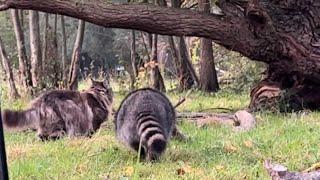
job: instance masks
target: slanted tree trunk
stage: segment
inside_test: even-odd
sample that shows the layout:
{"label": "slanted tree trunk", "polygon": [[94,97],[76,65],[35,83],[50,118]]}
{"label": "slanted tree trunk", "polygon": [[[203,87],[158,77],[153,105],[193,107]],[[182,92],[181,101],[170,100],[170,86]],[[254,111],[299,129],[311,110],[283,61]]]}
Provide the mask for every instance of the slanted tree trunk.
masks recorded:
{"label": "slanted tree trunk", "polygon": [[[319,89],[320,75],[320,35],[319,31],[320,27],[320,9],[319,2],[314,0],[279,0],[275,1],[263,0],[234,0],[230,1],[222,0],[217,1],[217,4],[221,10],[220,14],[209,14],[197,12],[186,9],[180,9],[168,8],[143,4],[112,4],[101,1],[95,1],[95,3],[88,1],[68,0],[63,1],[57,0],[51,0],[50,2],[39,0],[0,0],[0,10],[4,10],[14,8],[40,10],[52,13],[58,13],[74,17],[107,27],[133,29],[144,31],[151,33],[180,36],[195,36],[209,38],[228,49],[239,52],[250,59],[267,63],[272,72],[274,78],[269,77],[267,81],[279,82],[284,89],[295,89],[299,87],[304,87],[310,89],[313,93],[317,93]],[[293,81],[292,86],[285,86],[280,77]],[[308,95],[306,94],[302,97],[302,101]],[[320,103],[315,103],[319,109]]]}
{"label": "slanted tree trunk", "polygon": [[1,55],[3,68],[5,72],[7,78],[6,78],[8,82],[10,90],[10,96],[13,98],[19,98],[20,96],[17,90],[13,76],[11,65],[9,58],[6,53],[4,45],[0,36],[0,53]]}
{"label": "slanted tree trunk", "polygon": [[18,10],[14,9],[12,10],[11,11],[11,15],[17,43],[17,47],[19,60],[19,69],[20,77],[23,83],[23,85],[27,90],[29,94],[32,94],[32,82],[30,70],[29,65],[29,61],[28,61],[26,53],[24,36],[22,28],[20,22],[18,14]]}
{"label": "slanted tree trunk", "polygon": [[192,65],[190,61],[190,59],[186,45],[185,39],[182,37],[180,37],[179,40],[179,83],[179,89],[181,90],[185,90],[189,89],[194,86],[195,87],[199,86],[198,85],[198,79]]}
{"label": "slanted tree trunk", "polygon": [[63,86],[66,87],[67,81],[67,72],[68,68],[67,68],[69,64],[67,61],[67,41],[66,36],[65,25],[64,16],[59,17],[61,18],[61,27],[62,33],[61,31],[62,35],[62,74]]}
{"label": "slanted tree trunk", "polygon": [[178,69],[179,57],[179,53],[178,49],[175,44],[173,36],[169,36],[168,39],[168,41],[171,51],[173,63],[175,67],[174,68],[174,74],[177,75],[178,75]]}
{"label": "slanted tree trunk", "polygon": [[38,86],[39,81],[41,81],[41,73],[42,61],[40,37],[39,17],[39,13],[36,11],[31,11],[33,10],[29,11],[29,19],[30,39],[30,46],[31,54],[30,58],[31,64],[31,71],[33,86],[36,87]]}
{"label": "slanted tree trunk", "polygon": [[148,62],[151,58],[150,55],[151,53],[151,49],[149,52],[149,49],[145,39],[146,39],[144,34],[145,33],[141,32],[141,37],[145,51],[145,52],[147,56]]}
{"label": "slanted tree trunk", "polygon": [[158,39],[156,34],[154,34],[152,40],[152,48],[151,55],[150,68],[150,73],[151,87],[158,90],[162,92],[166,92],[165,87],[163,79],[159,69],[158,63],[157,48]]}
{"label": "slanted tree trunk", "polygon": [[[197,87],[198,85],[198,79],[196,75],[195,71],[191,63],[188,51],[185,40],[183,36],[180,36],[179,40],[178,47],[179,56],[178,61],[176,64],[178,64],[179,82],[179,89],[183,91],[189,89],[194,86]],[[181,6],[181,0],[171,0],[171,4],[173,8],[180,8]]]}
{"label": "slanted tree trunk", "polygon": [[[199,71],[200,77],[200,87],[203,91],[210,92],[215,92],[219,90],[219,86],[215,66],[213,54],[212,43],[211,39],[201,38],[200,41],[200,67]],[[199,10],[208,13],[210,13],[210,4],[209,0],[198,0]]]}
{"label": "slanted tree trunk", "polygon": [[84,37],[85,25],[85,21],[81,20],[79,20],[78,30],[77,31],[77,35],[73,51],[72,56],[71,64],[70,66],[69,75],[68,88],[71,90],[76,90],[78,86],[78,75],[80,56]]}

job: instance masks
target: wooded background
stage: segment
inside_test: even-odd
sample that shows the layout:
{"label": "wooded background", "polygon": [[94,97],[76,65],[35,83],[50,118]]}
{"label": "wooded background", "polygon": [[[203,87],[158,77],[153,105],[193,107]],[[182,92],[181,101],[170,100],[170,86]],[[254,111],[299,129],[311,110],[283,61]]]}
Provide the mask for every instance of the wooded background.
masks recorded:
{"label": "wooded background", "polygon": [[[319,85],[320,33],[320,2],[309,0],[270,1],[264,0],[222,0],[211,2],[204,0],[185,0],[129,2],[119,2],[115,4],[101,0],[81,2],[74,0],[59,1],[23,0],[19,1],[1,0],[0,9],[4,10],[15,8],[1,13],[1,22],[6,26],[1,26],[1,43],[2,64],[13,96],[18,97],[19,93],[14,82],[19,82],[29,94],[35,94],[42,88],[61,88],[76,89],[78,80],[89,75],[97,77],[100,71],[106,77],[125,76],[130,77],[130,90],[142,86],[146,76],[150,86],[161,91],[166,91],[165,79],[175,80],[177,89],[182,91],[194,88],[209,92],[215,92],[220,89],[219,84],[230,83],[242,90],[254,81],[256,87],[252,88],[250,108],[271,107],[280,101],[289,104],[289,108],[296,110],[304,108],[318,109],[320,98],[318,94]],[[248,63],[243,56],[265,64]],[[77,20],[60,15],[70,16],[82,20]],[[135,29],[133,30],[121,30],[112,28]],[[241,55],[230,51],[238,51]],[[47,14],[56,13],[62,15]],[[124,75],[121,68],[125,70]],[[148,75],[142,77],[143,73]]]}

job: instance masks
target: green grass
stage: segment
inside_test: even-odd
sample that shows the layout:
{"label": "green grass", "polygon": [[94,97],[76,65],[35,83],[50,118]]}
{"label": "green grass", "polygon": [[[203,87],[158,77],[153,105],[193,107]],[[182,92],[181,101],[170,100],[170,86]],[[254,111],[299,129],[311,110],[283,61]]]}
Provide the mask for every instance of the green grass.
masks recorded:
{"label": "green grass", "polygon": [[[188,122],[179,123],[179,127],[190,139],[185,142],[179,142],[173,139],[159,163],[137,162],[137,154],[118,142],[115,137],[111,120],[91,138],[65,138],[61,140],[46,142],[42,142],[37,139],[34,132],[6,132],[5,134],[10,174],[11,179],[103,179],[108,177],[112,179],[270,179],[263,167],[263,161],[267,159],[283,164],[291,170],[300,171],[306,169],[319,160],[320,156],[319,144],[320,140],[320,115],[317,111],[307,115],[287,114],[257,113],[258,127],[249,132],[235,133],[228,127],[216,125],[204,128],[198,128],[195,124]],[[215,94],[207,94],[196,92],[190,95],[185,103],[179,107],[177,111],[219,111],[211,108],[221,107],[236,110],[245,108],[249,101],[248,93],[234,95],[222,92]],[[28,99],[24,98],[18,101],[6,100],[2,107],[20,109],[27,106]],[[168,94],[174,105],[183,94],[174,93]],[[116,94],[115,109],[125,95]]]}

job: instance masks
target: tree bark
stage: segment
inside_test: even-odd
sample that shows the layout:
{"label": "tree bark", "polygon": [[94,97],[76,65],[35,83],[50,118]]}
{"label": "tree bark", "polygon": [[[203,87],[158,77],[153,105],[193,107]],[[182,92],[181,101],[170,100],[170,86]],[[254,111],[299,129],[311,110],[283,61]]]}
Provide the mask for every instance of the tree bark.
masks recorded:
{"label": "tree bark", "polygon": [[33,86],[36,87],[37,87],[39,82],[42,75],[41,74],[42,61],[40,37],[39,17],[39,13],[36,11],[31,11],[33,10],[29,11],[29,19],[30,39],[30,46],[31,54],[30,58],[31,62],[31,71]]}
{"label": "tree bark", "polygon": [[190,61],[190,58],[187,50],[186,43],[184,37],[180,37],[179,40],[179,89],[182,90],[186,90],[192,88],[194,85],[194,87],[198,87],[198,79]]}
{"label": "tree bark", "polygon": [[71,90],[76,90],[78,86],[78,75],[80,56],[84,37],[85,25],[85,21],[81,20],[79,20],[78,30],[77,31],[77,35],[73,51],[72,56],[71,64],[70,66],[69,75],[68,88]]}
{"label": "tree bark", "polygon": [[130,87],[132,91],[133,90],[135,89],[135,80],[138,75],[138,72],[136,64],[136,42],[135,44],[136,40],[135,32],[133,29],[131,32],[131,46],[130,51],[131,59],[130,57],[131,61],[131,66],[132,72],[128,74],[130,74],[131,83]]}
{"label": "tree bark", "polygon": [[203,91],[210,92],[216,92],[219,90],[219,86],[217,77],[217,73],[215,69],[215,65],[214,60],[212,47],[212,43],[211,39],[201,38],[200,43],[200,67],[199,71],[200,77],[200,87]]}
{"label": "tree bark", "polygon": [[136,63],[136,42],[135,44],[136,40],[135,32],[133,29],[131,32],[131,38],[132,36],[131,43],[131,64],[133,71],[134,77],[137,77],[138,73]]}
{"label": "tree bark", "polygon": [[[179,68],[178,73],[179,71],[179,89],[183,91],[189,89],[193,86],[197,87],[198,85],[198,79],[191,63],[188,51],[185,40],[183,36],[180,36],[179,40],[179,44],[178,48],[179,56],[177,63]],[[175,8],[181,8],[181,0],[171,0],[172,7]],[[166,1],[164,0],[163,0],[164,2]]]}
{"label": "tree bark", "polygon": [[22,29],[24,29],[24,10],[18,10],[18,11],[20,22]]}
{"label": "tree bark", "polygon": [[[49,21],[49,17],[48,13],[45,13],[44,16],[45,21],[44,23],[43,36],[42,57],[42,62],[46,62],[47,56],[48,41]],[[40,66],[42,73],[44,69],[42,65],[41,68]]]}
{"label": "tree bark", "polygon": [[67,41],[66,36],[65,25],[64,16],[59,17],[61,18],[61,22],[62,38],[62,72],[63,72],[62,74],[63,86],[66,87],[67,81],[67,69],[69,68],[67,68],[69,64],[67,61]]}
{"label": "tree bark", "polygon": [[179,53],[178,49],[175,44],[174,39],[174,37],[173,36],[169,36],[168,39],[168,41],[171,51],[173,63],[175,67],[174,68],[174,74],[177,75],[178,75],[178,71],[179,57]]}
{"label": "tree bark", "polygon": [[151,53],[150,52],[152,51],[149,51],[148,46],[146,42],[144,33],[142,32],[140,33],[143,45],[144,49],[145,49],[145,53],[147,56],[147,60],[150,60],[151,59],[150,55]]}
{"label": "tree bark", "polygon": [[[200,87],[203,91],[210,92],[215,92],[219,90],[219,86],[216,72],[214,59],[213,55],[212,42],[210,39],[202,38],[200,40],[200,68],[199,72],[200,76]],[[208,13],[210,13],[210,4],[209,0],[198,0],[199,10]]]}
{"label": "tree bark", "polygon": [[[195,36],[209,38],[215,42],[231,50],[237,51],[253,60],[261,61],[267,63],[275,76],[276,77],[285,77],[290,81],[295,81],[294,85],[306,86],[313,86],[314,92],[318,89],[318,85],[320,81],[320,31],[320,7],[318,1],[304,0],[280,0],[276,1],[262,0],[231,0],[233,1],[219,0],[217,3],[222,12],[220,15],[197,12],[185,9],[177,9],[141,4],[112,4],[101,1],[89,1],[67,0],[63,1],[57,0],[46,1],[38,0],[0,0],[0,9],[5,10],[9,8],[14,8],[40,10],[47,12],[62,14],[82,19],[106,27],[135,29],[151,33],[181,36]],[[268,80],[278,82],[281,80],[275,78]],[[296,81],[292,77],[299,77]],[[292,87],[285,86],[287,89]]]}
{"label": "tree bark", "polygon": [[3,68],[7,77],[8,82],[10,90],[10,94],[12,98],[19,98],[20,96],[17,90],[14,79],[13,75],[10,61],[5,50],[4,44],[3,43],[1,37],[0,38],[0,53],[1,55]]}
{"label": "tree bark", "polygon": [[151,55],[150,68],[150,73],[151,87],[158,90],[162,92],[166,92],[165,87],[163,79],[159,69],[158,62],[157,49],[158,39],[156,34],[155,33],[152,37],[152,46]]}
{"label": "tree bark", "polygon": [[28,93],[32,94],[32,82],[29,64],[26,53],[24,36],[22,28],[20,24],[20,22],[18,14],[18,10],[14,9],[12,10],[11,11],[11,15],[13,23],[16,39],[17,43],[17,47],[19,60],[19,69],[20,77],[23,83],[23,86],[27,89]]}

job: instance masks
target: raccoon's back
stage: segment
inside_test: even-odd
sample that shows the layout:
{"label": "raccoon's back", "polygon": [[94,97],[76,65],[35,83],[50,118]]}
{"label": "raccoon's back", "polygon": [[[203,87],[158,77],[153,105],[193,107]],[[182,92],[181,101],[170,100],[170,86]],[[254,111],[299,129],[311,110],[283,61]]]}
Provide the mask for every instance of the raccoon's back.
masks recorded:
{"label": "raccoon's back", "polygon": [[161,93],[155,90],[148,88],[143,88],[145,89],[140,89],[132,92],[123,100],[116,114],[115,119],[115,123],[116,129],[121,126],[126,122],[132,124],[137,123],[137,117],[142,114],[146,114],[151,113],[155,116],[159,116],[160,121],[170,124],[175,122],[175,112],[173,107],[170,101]]}
{"label": "raccoon's back", "polygon": [[158,141],[160,138],[165,147],[166,142],[172,131],[175,121],[175,115],[174,110],[169,100],[163,95],[161,93],[151,89],[140,89],[130,94],[124,99],[117,112],[115,120],[116,128],[118,139],[130,144],[130,146],[136,149],[136,144],[140,142],[140,141],[146,145],[151,144],[151,141]]}

